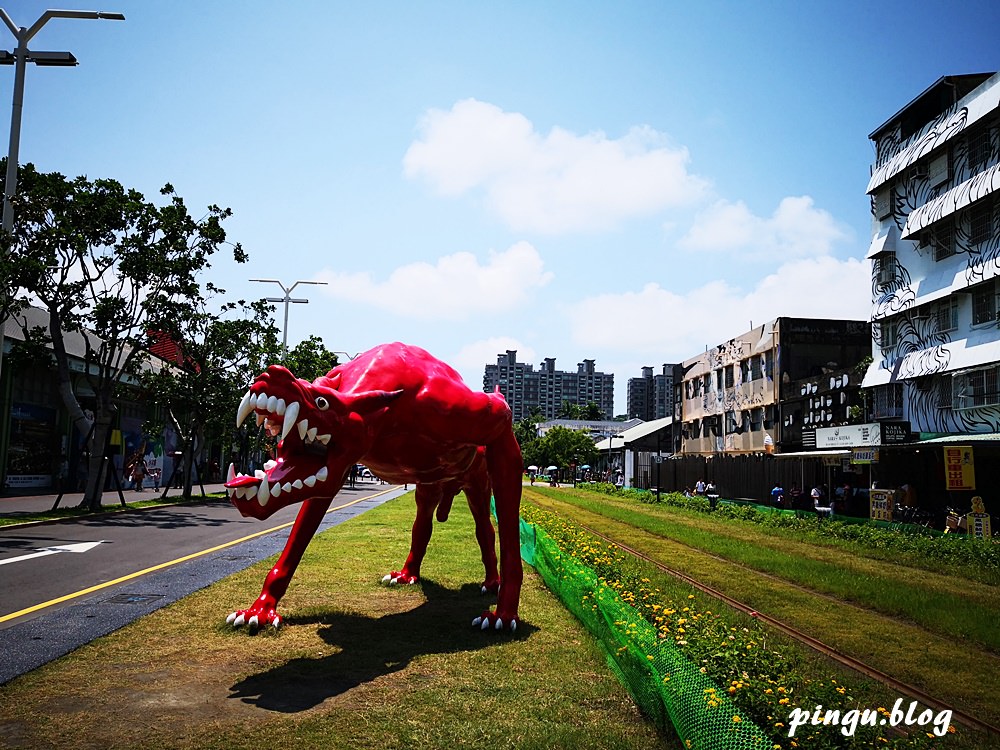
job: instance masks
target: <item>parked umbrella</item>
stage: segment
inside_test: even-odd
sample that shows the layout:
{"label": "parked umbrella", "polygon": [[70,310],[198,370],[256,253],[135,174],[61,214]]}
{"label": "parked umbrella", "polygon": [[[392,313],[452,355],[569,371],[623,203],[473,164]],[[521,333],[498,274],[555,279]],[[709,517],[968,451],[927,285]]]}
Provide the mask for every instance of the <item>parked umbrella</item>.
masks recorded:
{"label": "parked umbrella", "polygon": [[531,465],[527,467],[528,471],[538,471],[538,467],[535,465]]}
{"label": "parked umbrella", "polygon": [[550,471],[548,472],[554,471],[558,469],[558,467],[554,465],[553,465],[546,467],[546,471]]}

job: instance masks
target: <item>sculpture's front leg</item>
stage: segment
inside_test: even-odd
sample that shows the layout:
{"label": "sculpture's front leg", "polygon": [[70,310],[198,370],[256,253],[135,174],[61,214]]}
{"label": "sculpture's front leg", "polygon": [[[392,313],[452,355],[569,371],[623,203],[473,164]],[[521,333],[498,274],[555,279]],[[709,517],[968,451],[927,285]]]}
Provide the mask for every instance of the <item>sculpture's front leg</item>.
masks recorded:
{"label": "sculpture's front leg", "polygon": [[249,608],[235,611],[228,616],[226,622],[236,627],[246,624],[252,631],[268,624],[276,628],[280,626],[281,619],[276,610],[277,604],[283,596],[308,544],[309,544],[332,501],[332,498],[311,498],[304,501],[299,511],[285,546],[276,564],[268,573],[259,596]]}

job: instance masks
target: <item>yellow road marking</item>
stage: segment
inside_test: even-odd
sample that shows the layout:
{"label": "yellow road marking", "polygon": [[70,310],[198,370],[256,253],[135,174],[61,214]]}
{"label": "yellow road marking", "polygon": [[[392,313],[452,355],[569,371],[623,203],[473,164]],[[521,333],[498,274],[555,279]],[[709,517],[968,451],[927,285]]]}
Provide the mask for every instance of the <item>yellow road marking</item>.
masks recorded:
{"label": "yellow road marking", "polygon": [[[292,521],[222,544],[169,561],[99,584],[5,615],[0,616],[1,623],[62,603],[129,580],[227,548],[263,535],[275,532],[293,525]],[[387,489],[377,493],[328,509],[326,513],[334,512],[351,506],[360,502],[380,496],[391,490]]]}

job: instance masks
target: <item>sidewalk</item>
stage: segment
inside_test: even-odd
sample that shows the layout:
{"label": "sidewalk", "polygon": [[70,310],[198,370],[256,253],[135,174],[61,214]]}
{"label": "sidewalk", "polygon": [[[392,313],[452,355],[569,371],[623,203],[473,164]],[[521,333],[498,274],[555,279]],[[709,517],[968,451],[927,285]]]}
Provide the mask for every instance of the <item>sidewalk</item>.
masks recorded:
{"label": "sidewalk", "polygon": [[[0,516],[14,516],[24,514],[35,514],[51,510],[58,496],[57,493],[47,494],[0,497]],[[159,499],[163,494],[163,488],[156,490],[146,487],[143,491],[123,490],[122,494],[126,503]],[[80,492],[64,493],[59,503],[59,509],[74,508],[82,502],[84,495]],[[104,491],[101,504],[105,507],[120,506],[120,499],[117,490]],[[220,493],[226,491],[222,483],[205,483],[204,488],[206,493]],[[201,486],[196,484],[192,488],[195,498],[201,493]],[[172,489],[167,492],[170,497],[179,494],[181,490]]]}

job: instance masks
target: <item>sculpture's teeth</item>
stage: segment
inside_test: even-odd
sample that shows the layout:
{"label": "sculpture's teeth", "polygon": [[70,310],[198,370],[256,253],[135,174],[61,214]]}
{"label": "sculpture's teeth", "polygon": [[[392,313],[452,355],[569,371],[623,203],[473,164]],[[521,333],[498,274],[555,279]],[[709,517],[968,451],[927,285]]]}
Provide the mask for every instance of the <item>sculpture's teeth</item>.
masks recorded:
{"label": "sculpture's teeth", "polygon": [[281,495],[282,489],[280,483],[276,482],[270,488],[270,495],[273,497],[277,497]]}
{"label": "sculpture's teeth", "polygon": [[264,472],[269,471],[278,465],[275,460],[268,460],[264,465]]}
{"label": "sculpture's teeth", "polygon": [[280,438],[280,440],[284,440],[295,424],[299,413],[300,407],[298,402],[293,402],[287,406],[284,416]]}
{"label": "sculpture's teeth", "polygon": [[328,470],[324,465],[320,470],[316,472],[316,479],[321,482],[326,481],[328,476]]}
{"label": "sculpture's teeth", "polygon": [[278,398],[275,411],[279,416],[283,416],[286,410],[287,405],[283,399]]}
{"label": "sculpture's teeth", "polygon": [[257,469],[254,473],[255,478],[262,481],[266,479],[266,475],[265,471]]}
{"label": "sculpture's teeth", "polygon": [[282,491],[285,492],[291,492],[292,490],[292,483],[288,482],[286,482],[286,483],[282,485]]}
{"label": "sculpture's teeth", "polygon": [[325,445],[328,445],[330,440],[332,436],[329,434],[324,434],[322,435],[317,435],[316,438],[318,441]]}
{"label": "sculpture's teeth", "polygon": [[311,475],[304,480],[303,480],[305,487],[311,488],[315,486],[317,479],[315,475]]}
{"label": "sculpture's teeth", "polygon": [[267,482],[263,481],[259,486],[256,497],[257,497],[257,501],[262,507],[265,506],[270,498],[270,489]]}
{"label": "sculpture's teeth", "polygon": [[236,478],[236,474],[234,464],[230,463],[227,474],[227,483],[231,481]]}
{"label": "sculpture's teeth", "polygon": [[257,409],[265,410],[267,405],[268,399],[267,394],[262,392],[257,397],[255,405]]}
{"label": "sculpture's teeth", "polygon": [[297,429],[301,440],[305,440],[309,427],[308,419],[303,419],[297,423]]}
{"label": "sculpture's teeth", "polygon": [[292,482],[292,487],[296,489],[302,489],[303,485],[303,483],[301,479],[297,479]]}
{"label": "sculpture's teeth", "polygon": [[251,392],[248,391],[243,398],[238,408],[236,423],[238,429],[253,410],[255,406],[255,400]]}
{"label": "sculpture's teeth", "polygon": [[311,442],[315,440],[318,432],[317,428],[313,427],[307,431],[306,441]]}
{"label": "sculpture's teeth", "polygon": [[256,423],[258,428],[265,422],[265,416],[259,413],[255,414]]}
{"label": "sculpture's teeth", "polygon": [[276,396],[270,396],[267,401],[266,407],[268,411],[273,413],[277,411],[277,404],[278,400]]}

